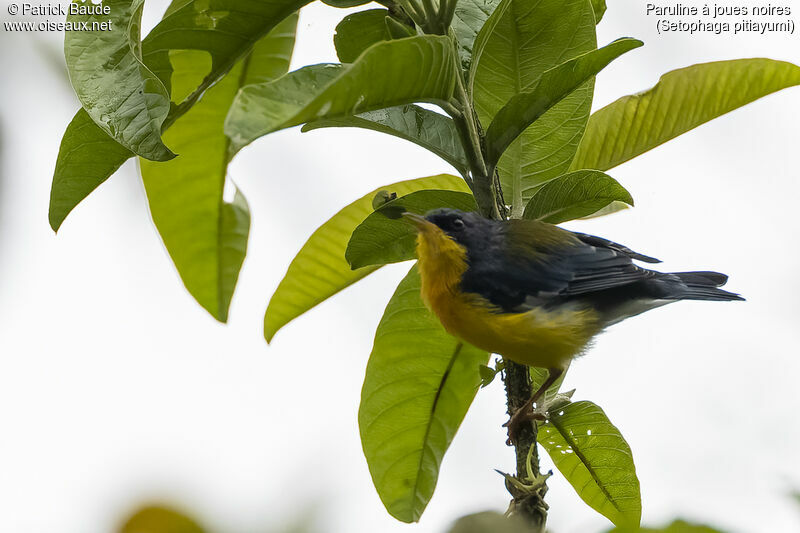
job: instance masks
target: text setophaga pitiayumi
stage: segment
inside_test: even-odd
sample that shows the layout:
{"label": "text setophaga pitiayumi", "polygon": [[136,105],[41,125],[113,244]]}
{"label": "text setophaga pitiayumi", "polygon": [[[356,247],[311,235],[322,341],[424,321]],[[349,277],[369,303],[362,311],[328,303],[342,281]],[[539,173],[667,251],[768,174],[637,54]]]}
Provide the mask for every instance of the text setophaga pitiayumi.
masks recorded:
{"label": "text setophaga pitiayumi", "polygon": [[635,252],[622,245],[594,236],[569,231],[550,224],[532,220],[491,221],[478,214],[439,208],[424,215],[402,213],[417,229],[417,253],[423,301],[436,315],[449,333],[477,347],[521,364],[549,369],[549,377],[524,406],[514,413],[508,423],[511,441],[519,424],[540,416],[531,409],[544,391],[565,371],[571,360],[585,349],[592,338],[609,326],[654,308],[682,299],[718,301],[744,300],[739,295],[719,289],[727,280],[727,275],[715,272],[692,272],[662,273],[637,266],[633,260],[656,264],[659,260]]}

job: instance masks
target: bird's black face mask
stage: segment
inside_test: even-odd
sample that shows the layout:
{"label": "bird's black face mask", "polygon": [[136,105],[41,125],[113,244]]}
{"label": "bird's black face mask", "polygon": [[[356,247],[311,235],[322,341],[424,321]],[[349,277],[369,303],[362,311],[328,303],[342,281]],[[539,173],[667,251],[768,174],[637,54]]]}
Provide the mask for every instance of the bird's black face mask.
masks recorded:
{"label": "bird's black face mask", "polygon": [[425,219],[436,225],[454,240],[468,249],[474,249],[491,236],[492,222],[477,213],[460,211],[455,209],[442,208],[427,212]]}

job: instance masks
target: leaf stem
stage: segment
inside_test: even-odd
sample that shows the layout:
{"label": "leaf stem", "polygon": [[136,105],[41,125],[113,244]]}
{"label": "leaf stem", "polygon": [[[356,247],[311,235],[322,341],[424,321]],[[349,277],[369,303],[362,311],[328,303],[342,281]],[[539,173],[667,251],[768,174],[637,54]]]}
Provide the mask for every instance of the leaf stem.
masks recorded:
{"label": "leaf stem", "polygon": [[[457,76],[453,106],[459,113],[454,113],[446,107],[442,107],[453,119],[470,166],[470,171],[472,179],[470,186],[479,208],[482,213],[489,218],[498,219],[503,218],[501,214],[503,212],[492,185],[492,177],[488,172],[485,160],[482,138],[472,102],[465,88],[462,75]],[[454,55],[457,69],[461,72],[461,67],[458,63],[457,49]],[[453,36],[453,46],[457,48],[457,42]]]}
{"label": "leaf stem", "polygon": [[423,27],[425,19],[424,15],[420,10],[420,6],[412,0],[399,0],[397,2],[411,19],[417,26]]}
{"label": "leaf stem", "polygon": [[436,8],[433,3],[433,0],[423,0],[423,8],[426,15],[426,18],[429,23],[436,21],[438,14]]}
{"label": "leaf stem", "polygon": [[442,25],[445,30],[450,27],[454,16],[455,10],[457,6],[457,0],[440,0],[440,20]]}

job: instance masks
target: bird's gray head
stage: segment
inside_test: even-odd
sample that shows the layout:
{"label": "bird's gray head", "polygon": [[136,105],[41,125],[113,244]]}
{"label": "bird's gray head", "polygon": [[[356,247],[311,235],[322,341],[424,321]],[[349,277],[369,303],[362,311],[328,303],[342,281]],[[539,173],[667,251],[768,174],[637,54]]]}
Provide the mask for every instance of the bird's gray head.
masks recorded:
{"label": "bird's gray head", "polygon": [[425,215],[425,219],[438,227],[454,240],[469,249],[485,241],[492,234],[493,222],[474,212],[466,212],[455,209],[441,208],[430,211]]}

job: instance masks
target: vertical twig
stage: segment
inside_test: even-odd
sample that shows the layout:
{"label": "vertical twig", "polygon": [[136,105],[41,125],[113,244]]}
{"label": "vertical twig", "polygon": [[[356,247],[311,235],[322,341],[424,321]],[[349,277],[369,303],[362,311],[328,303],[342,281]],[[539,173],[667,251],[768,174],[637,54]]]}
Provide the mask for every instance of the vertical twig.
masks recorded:
{"label": "vertical twig", "polygon": [[[510,507],[511,512],[524,518],[531,526],[533,531],[544,532],[546,523],[548,506],[544,501],[544,497],[547,491],[547,486],[540,473],[538,449],[536,445],[537,437],[537,429],[535,423],[530,422],[519,428],[515,447],[516,457],[516,475],[528,488],[523,489],[507,482],[507,488],[514,498]],[[508,415],[512,414],[524,404],[531,396],[533,392],[528,367],[505,359],[504,382],[507,399]],[[538,479],[530,479],[527,464],[529,453],[532,473]]]}

